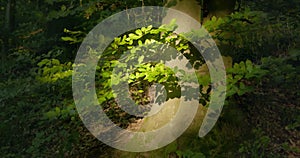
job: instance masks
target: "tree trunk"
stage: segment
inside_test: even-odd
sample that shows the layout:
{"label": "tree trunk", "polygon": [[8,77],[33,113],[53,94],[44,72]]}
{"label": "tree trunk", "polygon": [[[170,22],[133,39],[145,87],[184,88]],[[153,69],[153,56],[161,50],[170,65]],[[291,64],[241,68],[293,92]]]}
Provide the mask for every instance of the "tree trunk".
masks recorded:
{"label": "tree trunk", "polygon": [[[177,1],[176,5],[171,6],[171,8],[176,9],[187,14],[195,19],[199,22],[204,22],[209,19],[213,16],[215,16],[219,17],[227,15],[234,11],[235,3],[236,0],[201,0],[195,1],[197,0],[177,0]],[[203,106],[200,106],[192,123],[189,127],[185,132],[178,140],[180,140],[180,138],[186,139],[185,137],[195,136],[200,128],[203,120],[203,118],[210,114],[206,112],[207,108]],[[204,64],[200,66],[200,67],[196,69],[195,73],[202,75],[208,74],[210,73],[206,64]],[[223,60],[225,68],[229,68],[232,67],[232,58],[230,57],[223,57]],[[187,28],[191,27],[189,23],[185,21],[186,22],[181,22],[180,25],[184,25],[183,28]],[[167,13],[165,20],[170,19],[171,16],[174,16],[171,18],[175,18],[181,15],[172,15]],[[205,94],[208,87],[208,86],[206,86],[201,89]],[[175,0],[170,0],[167,2],[171,3]],[[158,116],[162,118],[165,116]],[[206,13],[208,14],[204,14],[204,12]]]}
{"label": "tree trunk", "polygon": [[4,35],[2,51],[2,54],[5,58],[8,54],[9,50],[11,46],[11,35],[14,29],[15,21],[15,15],[14,17],[15,9],[15,0],[8,0],[6,8],[5,21],[4,32],[3,37]]}
{"label": "tree trunk", "polygon": [[207,14],[208,15],[204,16],[204,22],[208,20],[214,16],[217,17],[222,17],[231,14],[234,10],[236,4],[236,0],[202,0],[206,3],[203,4],[207,5]]}
{"label": "tree trunk", "polygon": [[189,15],[190,16],[199,22],[200,22],[201,8],[200,4],[196,1],[198,0],[168,0],[165,6],[170,8],[175,9]]}
{"label": "tree trunk", "polygon": [[233,12],[236,4],[237,0],[167,0],[166,5],[164,6],[184,12],[198,21],[202,23],[208,20],[213,16],[220,17],[227,15]]}

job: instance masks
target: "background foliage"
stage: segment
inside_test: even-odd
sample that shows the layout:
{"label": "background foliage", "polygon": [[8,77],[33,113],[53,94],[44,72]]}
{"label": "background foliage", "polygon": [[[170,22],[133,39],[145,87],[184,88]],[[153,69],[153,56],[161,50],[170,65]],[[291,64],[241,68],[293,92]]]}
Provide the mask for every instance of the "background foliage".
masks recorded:
{"label": "background foliage", "polygon": [[[128,8],[146,5],[164,5],[162,0],[146,0],[142,1],[130,0],[121,1],[113,0],[72,0],[68,1],[62,0],[28,0],[8,1],[0,0],[0,40],[1,46],[0,108],[0,157],[106,157],[111,154],[110,148],[95,139],[87,130],[81,122],[76,111],[72,96],[71,80],[72,66],[78,47],[85,36],[95,25],[110,15]],[[220,119],[212,131],[203,139],[196,138],[186,143],[180,144],[174,143],[163,149],[164,156],[197,157],[294,157],[300,156],[300,123],[299,94],[300,77],[299,69],[300,52],[299,43],[300,27],[299,0],[258,0],[252,1],[242,0],[240,9],[230,15],[219,18],[213,17],[203,25],[217,42],[222,54],[231,56],[234,62],[233,67],[227,70],[227,96],[226,103]],[[136,79],[141,83],[137,86],[131,86],[136,101],[141,103],[145,97],[145,88],[155,81],[161,82],[176,81],[172,76],[172,72],[160,65],[150,64],[144,64],[130,79]],[[116,105],[107,93],[98,91],[100,97],[104,97],[103,104],[112,118],[125,127],[130,123],[132,117],[115,109]],[[184,42],[174,46],[179,50],[193,49],[189,44]],[[147,38],[155,39],[159,42],[165,42],[166,38],[161,38],[159,31]],[[9,2],[14,4],[14,11],[12,15],[7,14],[7,6]],[[10,31],[5,30],[9,16],[13,20],[10,25]],[[198,79],[209,85],[209,77],[203,76]],[[105,78],[101,79],[97,83],[105,87]],[[104,71],[107,66],[99,64],[99,71]],[[116,39],[113,44],[123,47]],[[138,39],[135,39],[132,44],[138,44]],[[150,69],[159,69],[160,71],[147,71]],[[135,157],[141,156],[141,153],[135,153]],[[170,40],[176,41],[179,37]],[[157,29],[152,27],[149,31]]]}

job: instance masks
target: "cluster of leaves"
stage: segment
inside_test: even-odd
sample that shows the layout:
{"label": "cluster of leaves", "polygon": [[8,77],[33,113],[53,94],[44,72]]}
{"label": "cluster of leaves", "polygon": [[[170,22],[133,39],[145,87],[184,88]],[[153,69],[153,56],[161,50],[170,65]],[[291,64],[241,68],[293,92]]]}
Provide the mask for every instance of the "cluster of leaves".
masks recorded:
{"label": "cluster of leaves", "polygon": [[[136,103],[139,105],[144,105],[146,104],[141,102],[137,100],[140,100],[147,99],[146,102],[150,102],[151,101],[149,97],[145,96],[145,91],[149,90],[149,87],[155,83],[153,82],[156,82],[160,84],[165,85],[165,87],[169,97],[171,98],[172,92],[174,93],[178,92],[178,88],[179,88],[177,81],[177,79],[172,69],[166,67],[162,64],[159,64],[153,65],[149,63],[147,64],[143,64],[137,68],[137,72],[133,73],[129,76],[129,86],[132,87],[132,93],[135,93],[134,95],[140,95],[138,98],[133,96],[133,99],[137,101]],[[158,95],[157,101],[160,103],[164,101],[163,99],[163,95],[159,96]],[[179,97],[178,94],[173,94],[173,97]],[[137,92],[135,89],[136,85],[138,87]]]}
{"label": "cluster of leaves", "polygon": [[[117,86],[121,84],[129,85],[132,99],[138,104],[145,105],[151,101],[148,94],[150,86],[156,83],[163,85],[166,91],[167,99],[176,97],[180,97],[180,88],[176,74],[182,76],[182,79],[188,82],[191,76],[188,75],[182,70],[177,67],[171,69],[164,65],[164,61],[169,61],[177,58],[176,53],[171,53],[175,50],[185,55],[186,58],[194,58],[194,62],[203,63],[203,59],[201,58],[196,59],[191,52],[186,52],[193,46],[184,37],[173,33],[176,28],[175,21],[169,25],[164,25],[158,28],[152,28],[152,26],[144,27],[127,33],[121,36],[116,38],[104,52],[101,58],[96,76],[96,81],[97,87],[101,87],[97,91],[99,103],[103,105],[105,110],[112,109],[111,105],[115,105],[112,101],[115,97],[120,98],[127,98],[128,91],[124,88],[117,92],[115,90],[112,94],[111,86]],[[110,112],[112,120],[117,120],[128,119],[128,117],[124,117],[120,118],[119,113],[123,113],[123,111],[118,112]],[[160,103],[164,101],[164,96],[160,95],[156,100]],[[192,94],[194,92],[189,88]],[[118,108],[114,108],[113,109],[118,110]],[[174,50],[170,49],[172,47]]]}
{"label": "cluster of leaves", "polygon": [[[260,130],[262,129],[256,129],[252,131],[253,134],[257,139],[250,142],[248,141],[243,142],[240,146],[239,152],[244,156],[257,157],[261,157],[270,156],[270,153],[266,150],[270,142],[270,138],[263,133],[264,132]],[[275,156],[274,154],[273,156]]]}
{"label": "cluster of leaves", "polygon": [[227,71],[227,93],[226,93],[229,98],[235,95],[241,96],[245,94],[246,93],[251,92],[255,90],[255,86],[260,84],[262,77],[264,77],[268,72],[267,70],[263,70],[260,65],[254,65],[249,59],[245,62],[235,63],[231,69],[230,67]]}
{"label": "cluster of leaves", "polygon": [[70,62],[69,62],[65,64],[61,64],[59,60],[55,59],[43,59],[42,61],[38,63],[39,68],[38,71],[39,76],[36,76],[41,80],[45,82],[54,82],[58,80],[58,79],[62,79],[68,77],[70,77],[72,74],[71,67],[72,63]]}
{"label": "cluster of leaves", "polygon": [[196,157],[199,158],[205,158],[205,155],[203,153],[199,152],[192,151],[190,150],[182,151],[178,150],[176,153],[179,157],[186,158]]}
{"label": "cluster of leaves", "polygon": [[[260,78],[259,84],[255,84],[255,88],[251,95],[247,94],[246,97],[241,97],[242,102],[239,102],[246,108],[250,116],[249,123],[255,125],[260,128],[260,131],[253,131],[253,136],[257,138],[254,142],[253,139],[246,139],[241,145],[240,151],[242,155],[254,157],[263,154],[277,156],[287,154],[296,154],[300,153],[294,149],[297,148],[297,144],[292,143],[294,138],[298,140],[297,132],[299,129],[299,121],[298,117],[300,112],[298,109],[299,105],[299,54],[299,49],[293,49],[288,51],[287,55],[283,55],[279,58],[273,57],[268,57],[262,58],[259,66],[262,71],[266,72],[263,77]],[[261,101],[263,99],[265,103]]]}
{"label": "cluster of leaves", "polygon": [[245,11],[232,13],[231,15],[221,18],[214,17],[209,21],[207,21],[204,25],[207,30],[212,33],[213,38],[216,40],[223,55],[228,55],[234,57],[234,62],[244,61],[248,59],[255,62],[259,62],[262,57],[273,56],[277,56],[286,51],[292,47],[296,46],[299,34],[300,33],[297,24],[286,21],[278,21],[274,22],[273,15],[271,17],[268,13],[261,11],[254,11],[246,7]]}
{"label": "cluster of leaves", "polygon": [[[280,58],[271,57],[263,58],[262,61],[262,68],[265,69],[269,70],[269,71],[266,82],[266,86],[270,86],[270,88],[275,88],[275,87],[279,89],[286,90],[288,89],[288,92],[283,92],[283,91],[280,93],[287,93],[291,96],[298,98],[299,94],[299,81],[300,77],[299,73],[300,67],[299,63],[300,59],[300,53],[299,49],[293,49],[289,51],[287,55],[283,56]],[[290,85],[295,85],[293,86]]]}

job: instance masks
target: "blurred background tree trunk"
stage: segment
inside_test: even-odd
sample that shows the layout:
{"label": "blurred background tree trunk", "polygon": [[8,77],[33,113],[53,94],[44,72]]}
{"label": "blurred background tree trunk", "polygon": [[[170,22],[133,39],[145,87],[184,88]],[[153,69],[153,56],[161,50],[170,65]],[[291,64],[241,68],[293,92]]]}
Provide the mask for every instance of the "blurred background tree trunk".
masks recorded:
{"label": "blurred background tree trunk", "polygon": [[235,8],[236,2],[238,0],[203,0],[206,1],[207,8],[208,12],[207,16],[204,18],[210,18],[214,16],[218,17],[222,17],[227,15],[233,12]]}
{"label": "blurred background tree trunk", "polygon": [[5,17],[5,22],[3,30],[3,40],[2,53],[2,57],[3,57],[7,56],[11,45],[11,36],[14,29],[15,23],[15,14],[14,16],[15,11],[15,7],[16,1],[14,0],[9,0],[7,1]]}

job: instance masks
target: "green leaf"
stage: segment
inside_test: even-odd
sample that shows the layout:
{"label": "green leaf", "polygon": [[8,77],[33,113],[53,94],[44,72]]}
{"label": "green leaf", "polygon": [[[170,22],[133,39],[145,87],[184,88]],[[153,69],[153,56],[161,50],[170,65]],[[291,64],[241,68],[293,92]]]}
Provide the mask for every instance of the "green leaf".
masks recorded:
{"label": "green leaf", "polygon": [[78,41],[76,39],[69,37],[62,37],[60,38],[64,41],[69,41],[73,42]]}
{"label": "green leaf", "polygon": [[144,58],[144,56],[140,56],[138,59],[138,63],[141,64],[143,62]]}
{"label": "green leaf", "polygon": [[60,113],[61,109],[58,107],[55,108],[56,113]]}
{"label": "green leaf", "polygon": [[45,116],[46,118],[50,118],[51,119],[56,117],[57,115],[58,114],[54,111],[50,111],[46,113],[45,112]]}
{"label": "green leaf", "polygon": [[150,33],[151,34],[159,34],[161,32],[157,29],[153,29],[155,30],[151,30]]}
{"label": "green leaf", "polygon": [[138,35],[131,33],[130,33],[128,38],[126,38],[130,40],[128,41],[132,40],[136,40],[141,38],[142,36],[143,35]]}
{"label": "green leaf", "polygon": [[253,65],[251,61],[249,60],[247,60],[246,63],[246,68],[248,72],[252,72],[253,68]]}
{"label": "green leaf", "polygon": [[42,67],[42,66],[47,64],[50,60],[48,59],[44,59],[36,65],[40,66],[38,67]]}
{"label": "green leaf", "polygon": [[143,32],[142,31],[138,29],[138,30],[135,31],[135,32],[138,36],[142,36],[143,34]]}
{"label": "green leaf", "polygon": [[143,44],[141,40],[138,40],[138,45],[140,46],[144,45]]}
{"label": "green leaf", "polygon": [[60,61],[56,59],[52,59],[52,64],[55,65],[60,65]]}

